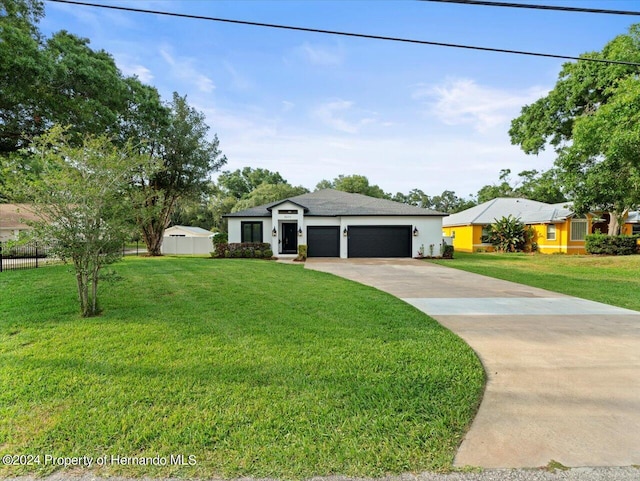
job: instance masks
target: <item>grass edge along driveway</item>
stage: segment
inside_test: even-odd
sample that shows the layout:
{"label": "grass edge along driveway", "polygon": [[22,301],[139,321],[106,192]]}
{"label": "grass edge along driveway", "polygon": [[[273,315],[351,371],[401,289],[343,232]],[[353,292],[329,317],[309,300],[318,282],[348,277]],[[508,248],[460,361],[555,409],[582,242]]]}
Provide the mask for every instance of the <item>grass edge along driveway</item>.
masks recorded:
{"label": "grass edge along driveway", "polygon": [[[113,455],[136,460],[156,457],[170,461],[170,455],[195,456],[195,465],[144,465],[112,463],[95,470],[96,474],[136,476],[302,478],[318,475],[379,476],[393,473],[449,470],[457,448],[477,409],[484,385],[484,372],[475,354],[462,340],[416,309],[381,291],[297,266],[254,260],[218,260],[191,258],[129,259],[115,266],[121,280],[102,284],[102,317],[82,320],[76,312],[74,280],[65,265],[4,273],[0,277],[0,421],[0,454],[70,457]],[[61,468],[41,461],[29,466],[0,466],[0,476],[49,473]]]}
{"label": "grass edge along driveway", "polygon": [[623,256],[556,255],[508,253],[455,253],[455,258],[451,260],[441,260],[429,261],[440,265],[526,285],[634,310],[640,311],[640,255]]}

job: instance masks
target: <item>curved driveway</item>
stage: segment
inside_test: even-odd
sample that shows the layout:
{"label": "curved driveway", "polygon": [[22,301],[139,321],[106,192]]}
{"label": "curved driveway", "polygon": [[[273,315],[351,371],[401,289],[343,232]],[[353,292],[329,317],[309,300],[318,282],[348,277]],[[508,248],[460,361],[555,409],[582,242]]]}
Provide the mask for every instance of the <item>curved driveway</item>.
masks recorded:
{"label": "curved driveway", "polygon": [[308,259],[306,268],[327,272],[378,288],[402,299],[428,314],[463,338],[476,352],[484,364],[488,379],[485,394],[478,413],[456,456],[455,465],[494,468],[539,467],[555,460],[566,466],[628,466],[640,464],[640,313],[415,260],[364,260]]}

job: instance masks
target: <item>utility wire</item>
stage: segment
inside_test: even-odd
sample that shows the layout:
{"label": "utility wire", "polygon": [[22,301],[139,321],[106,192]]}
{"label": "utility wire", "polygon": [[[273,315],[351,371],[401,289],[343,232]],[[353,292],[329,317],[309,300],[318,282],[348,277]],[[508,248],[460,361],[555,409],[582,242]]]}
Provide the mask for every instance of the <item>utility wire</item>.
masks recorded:
{"label": "utility wire", "polygon": [[640,16],[640,11],[613,10],[607,9],[599,9],[579,7],[552,6],[548,5],[526,4],[508,2],[481,0],[419,0],[417,1],[460,4],[486,6],[516,8],[543,10],[584,13],[607,14],[618,15]]}
{"label": "utility wire", "polygon": [[607,64],[614,64],[640,67],[640,63],[624,61],[594,58],[569,56],[535,52],[505,49],[475,46],[393,37],[313,28],[276,24],[249,21],[179,13],[110,5],[98,4],[73,0],[47,0],[51,2],[87,6],[122,11],[168,16],[173,17],[203,20],[225,23],[278,29],[333,35],[356,38],[372,39],[414,44],[435,46],[501,53],[568,60],[597,62]]}

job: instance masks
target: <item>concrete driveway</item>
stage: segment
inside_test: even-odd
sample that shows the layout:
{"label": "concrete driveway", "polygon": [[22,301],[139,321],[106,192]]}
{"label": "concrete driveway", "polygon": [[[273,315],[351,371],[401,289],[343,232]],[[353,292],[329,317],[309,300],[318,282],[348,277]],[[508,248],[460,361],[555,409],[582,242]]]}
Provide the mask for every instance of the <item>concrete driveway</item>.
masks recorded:
{"label": "concrete driveway", "polygon": [[485,394],[478,413],[456,456],[455,465],[498,468],[539,467],[555,460],[566,466],[628,466],[640,464],[640,313],[410,259],[376,259],[364,260],[308,259],[306,268],[327,272],[378,288],[400,298],[431,316],[463,338],[475,351],[483,362],[488,378]]}

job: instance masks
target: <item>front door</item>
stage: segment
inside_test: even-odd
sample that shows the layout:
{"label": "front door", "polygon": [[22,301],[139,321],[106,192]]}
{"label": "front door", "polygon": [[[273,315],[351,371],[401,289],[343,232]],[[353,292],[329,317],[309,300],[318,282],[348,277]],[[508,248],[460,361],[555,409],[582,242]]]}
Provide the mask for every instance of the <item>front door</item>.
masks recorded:
{"label": "front door", "polygon": [[297,253],[297,224],[293,223],[284,223],[283,226],[283,242],[282,253],[285,254]]}

